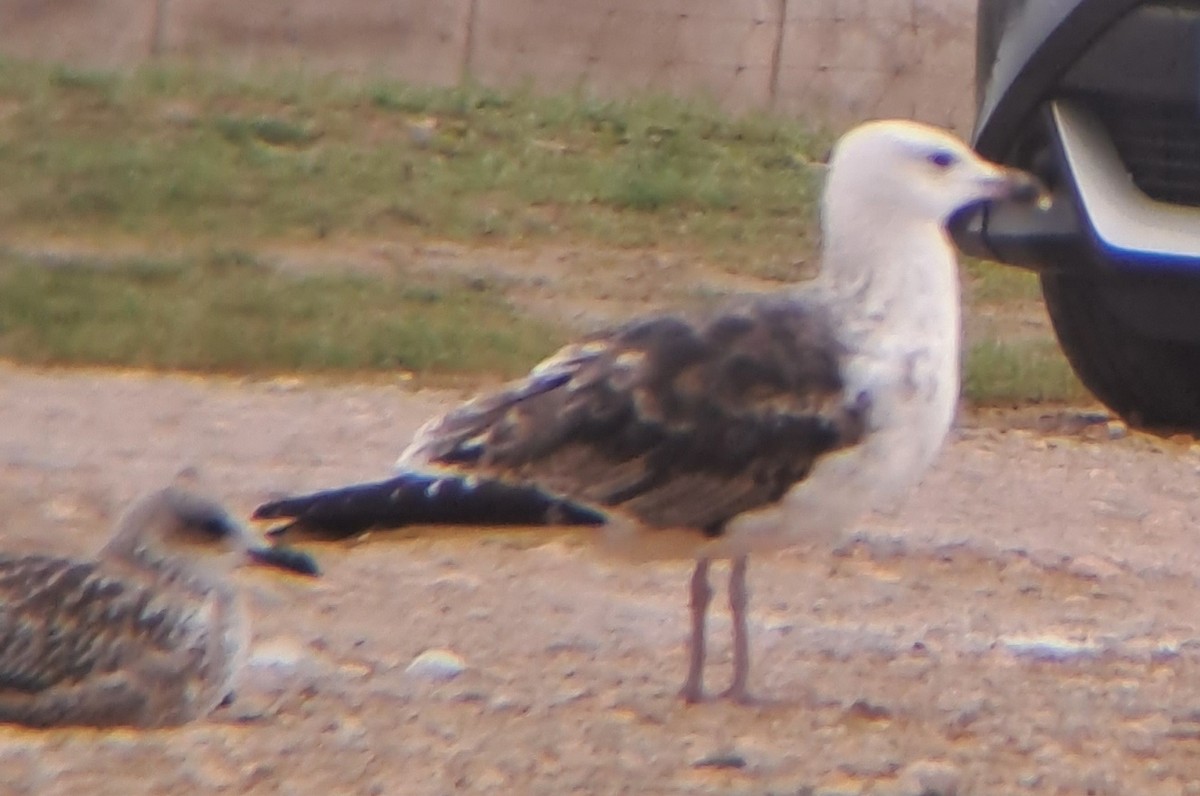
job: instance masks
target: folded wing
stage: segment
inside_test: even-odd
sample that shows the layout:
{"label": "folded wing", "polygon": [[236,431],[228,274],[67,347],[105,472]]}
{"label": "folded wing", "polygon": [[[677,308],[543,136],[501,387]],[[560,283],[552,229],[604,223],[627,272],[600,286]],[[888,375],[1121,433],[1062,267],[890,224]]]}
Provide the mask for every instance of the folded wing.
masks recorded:
{"label": "folded wing", "polygon": [[795,298],[758,300],[698,322],[670,315],[638,321],[571,345],[537,367],[526,379],[471,401],[424,426],[399,462],[402,469],[437,467],[516,484],[536,484],[540,490],[587,504],[621,509],[649,526],[698,528],[715,535],[736,514],[775,501],[807,474],[819,456],[857,442],[864,431],[870,396],[846,394],[842,371],[843,350],[824,310]]}

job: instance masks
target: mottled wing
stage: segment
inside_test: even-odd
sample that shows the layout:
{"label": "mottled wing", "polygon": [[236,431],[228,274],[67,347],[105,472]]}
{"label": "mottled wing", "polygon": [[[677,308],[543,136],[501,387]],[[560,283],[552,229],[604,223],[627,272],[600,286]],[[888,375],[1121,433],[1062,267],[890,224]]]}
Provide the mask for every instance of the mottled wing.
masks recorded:
{"label": "mottled wing", "polygon": [[111,673],[135,656],[169,647],[169,619],[153,601],[153,592],[105,576],[96,564],[42,556],[28,556],[16,558],[0,558],[0,700],[22,694],[35,695],[56,687],[73,685]]}
{"label": "mottled wing", "polygon": [[775,501],[806,475],[820,455],[857,442],[862,433],[869,396],[846,396],[841,371],[844,352],[824,310],[796,299],[762,299],[698,322],[671,316],[638,321],[570,346],[535,369],[527,379],[466,404],[425,426],[403,458],[402,464],[428,462],[524,482],[579,500],[623,509],[651,526],[700,528],[715,534],[735,514]]}

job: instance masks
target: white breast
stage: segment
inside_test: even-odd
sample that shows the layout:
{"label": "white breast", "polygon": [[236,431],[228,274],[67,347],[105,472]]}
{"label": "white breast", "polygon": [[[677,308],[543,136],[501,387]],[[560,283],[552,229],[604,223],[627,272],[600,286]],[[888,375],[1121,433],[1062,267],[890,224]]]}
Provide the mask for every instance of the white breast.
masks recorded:
{"label": "white breast", "polygon": [[807,478],[794,486],[777,505],[742,515],[729,523],[727,536],[715,545],[714,556],[739,555],[756,549],[789,547],[806,542],[828,543],[870,509],[890,506],[917,484],[937,454],[951,426],[959,392],[959,291],[954,255],[940,233],[911,248],[911,263],[895,263],[892,271],[853,285],[841,294],[842,326],[851,353],[845,364],[846,396],[867,392],[871,401],[867,432],[859,444],[820,458]]}

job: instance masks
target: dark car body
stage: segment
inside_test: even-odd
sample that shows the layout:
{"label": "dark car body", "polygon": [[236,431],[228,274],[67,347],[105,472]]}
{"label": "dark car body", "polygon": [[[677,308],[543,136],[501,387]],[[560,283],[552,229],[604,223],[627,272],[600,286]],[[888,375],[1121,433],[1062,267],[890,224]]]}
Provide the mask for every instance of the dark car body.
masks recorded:
{"label": "dark car body", "polygon": [[979,0],[977,42],[977,115],[972,145],[985,157],[1036,172],[1055,197],[1049,208],[989,205],[956,219],[952,229],[959,246],[969,253],[1039,270],[1049,313],[1066,354],[1086,385],[1116,411],[1138,425],[1200,429],[1200,2],[1132,2],[1128,0]]}

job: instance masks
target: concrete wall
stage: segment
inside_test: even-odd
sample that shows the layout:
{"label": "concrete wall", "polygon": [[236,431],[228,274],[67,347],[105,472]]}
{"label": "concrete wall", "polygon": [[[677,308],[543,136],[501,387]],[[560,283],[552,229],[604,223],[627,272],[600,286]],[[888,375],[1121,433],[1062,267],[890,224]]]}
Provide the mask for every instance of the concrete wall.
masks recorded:
{"label": "concrete wall", "polygon": [[0,54],[110,68],[132,65],[158,58],[191,60],[243,69],[292,67],[391,76],[413,82],[449,85],[469,75],[490,86],[529,83],[545,91],[582,87],[608,97],[646,89],[711,97],[732,110],[767,109],[803,116],[836,129],[865,118],[904,115],[967,131],[971,126],[974,0],[251,0],[0,0]]}

